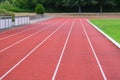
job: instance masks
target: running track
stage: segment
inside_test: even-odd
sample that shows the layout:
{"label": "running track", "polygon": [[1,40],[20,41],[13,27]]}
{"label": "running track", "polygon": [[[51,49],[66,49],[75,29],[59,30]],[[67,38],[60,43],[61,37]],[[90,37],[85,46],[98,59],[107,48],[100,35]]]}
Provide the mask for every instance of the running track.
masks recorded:
{"label": "running track", "polygon": [[86,19],[76,18],[54,18],[52,19],[25,26],[7,30],[0,32],[0,80],[120,80],[120,49],[115,46],[107,39],[100,33],[89,24]]}

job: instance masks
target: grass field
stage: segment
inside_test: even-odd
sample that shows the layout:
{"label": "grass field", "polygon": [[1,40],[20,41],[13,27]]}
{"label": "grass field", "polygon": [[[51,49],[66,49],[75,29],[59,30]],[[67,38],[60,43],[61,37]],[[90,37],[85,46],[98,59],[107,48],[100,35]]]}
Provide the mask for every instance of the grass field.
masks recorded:
{"label": "grass field", "polygon": [[97,20],[93,19],[95,20],[90,20],[91,22],[97,26],[104,32],[108,35],[119,43],[120,43],[120,19],[95,19]]}

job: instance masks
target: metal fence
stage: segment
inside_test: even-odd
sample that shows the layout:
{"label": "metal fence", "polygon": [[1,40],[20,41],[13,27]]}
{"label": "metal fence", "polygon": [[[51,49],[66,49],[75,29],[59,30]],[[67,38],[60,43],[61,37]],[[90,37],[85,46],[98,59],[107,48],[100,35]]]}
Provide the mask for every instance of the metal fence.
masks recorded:
{"label": "metal fence", "polygon": [[0,29],[4,29],[12,27],[17,26],[28,24],[29,24],[30,20],[28,16],[22,16],[18,17],[15,17],[15,21],[13,22],[12,23],[12,18],[10,17],[0,17]]}

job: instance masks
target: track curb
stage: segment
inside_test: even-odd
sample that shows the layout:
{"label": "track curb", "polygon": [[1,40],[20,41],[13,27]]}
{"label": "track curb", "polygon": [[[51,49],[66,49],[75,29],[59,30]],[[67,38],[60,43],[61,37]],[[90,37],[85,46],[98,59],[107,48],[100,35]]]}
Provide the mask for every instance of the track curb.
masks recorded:
{"label": "track curb", "polygon": [[89,23],[97,30],[109,40],[116,46],[119,48],[120,48],[120,44],[113,39],[101,30],[95,25],[88,20],[86,21]]}

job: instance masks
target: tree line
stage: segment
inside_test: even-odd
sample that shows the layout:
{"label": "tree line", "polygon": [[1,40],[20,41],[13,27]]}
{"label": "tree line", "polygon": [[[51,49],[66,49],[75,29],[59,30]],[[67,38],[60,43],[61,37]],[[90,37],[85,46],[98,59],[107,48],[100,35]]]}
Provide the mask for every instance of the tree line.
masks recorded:
{"label": "tree line", "polygon": [[94,12],[94,10],[98,12],[103,12],[104,8],[107,10],[107,8],[112,11],[112,9],[117,9],[115,10],[119,12],[120,10],[120,0],[0,0],[0,8],[10,8],[10,10],[15,11],[34,11],[35,8],[39,3],[43,5],[45,8],[47,12],[75,12],[90,11],[90,9],[92,13],[92,9]]}

